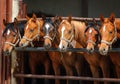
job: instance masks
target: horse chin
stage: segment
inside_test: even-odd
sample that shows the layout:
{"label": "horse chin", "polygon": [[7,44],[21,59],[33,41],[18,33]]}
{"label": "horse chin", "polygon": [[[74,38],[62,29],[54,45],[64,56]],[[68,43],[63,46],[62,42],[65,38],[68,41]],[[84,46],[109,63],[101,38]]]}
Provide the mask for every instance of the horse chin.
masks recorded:
{"label": "horse chin", "polygon": [[100,54],[106,56],[108,53],[109,52],[100,52]]}
{"label": "horse chin", "polygon": [[108,50],[104,50],[106,49],[102,50],[99,50],[100,54],[105,56],[106,55],[108,54]]}

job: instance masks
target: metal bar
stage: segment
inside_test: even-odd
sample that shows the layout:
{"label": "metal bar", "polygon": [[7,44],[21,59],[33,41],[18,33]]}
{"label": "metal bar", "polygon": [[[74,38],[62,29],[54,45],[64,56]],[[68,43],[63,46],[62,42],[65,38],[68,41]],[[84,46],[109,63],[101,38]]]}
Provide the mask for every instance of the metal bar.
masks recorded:
{"label": "metal bar", "polygon": [[[57,48],[51,48],[48,50],[47,50],[43,47],[25,47],[27,48],[16,47],[15,50],[18,51],[52,51],[59,52],[61,51]],[[69,51],[74,52],[87,52],[86,48],[68,48],[65,52]],[[108,52],[120,52],[120,48],[113,48]],[[96,48],[95,51],[95,52],[99,52]]]}
{"label": "metal bar", "polygon": [[67,80],[65,79],[76,80],[81,80],[94,81],[101,81],[106,82],[104,81],[111,82],[120,82],[120,79],[118,78],[98,78],[88,77],[84,77],[70,76],[61,76],[47,75],[39,75],[25,74],[14,74],[15,77],[20,77],[24,78],[22,77],[27,78],[38,78],[43,79],[41,78],[54,79],[60,79]]}

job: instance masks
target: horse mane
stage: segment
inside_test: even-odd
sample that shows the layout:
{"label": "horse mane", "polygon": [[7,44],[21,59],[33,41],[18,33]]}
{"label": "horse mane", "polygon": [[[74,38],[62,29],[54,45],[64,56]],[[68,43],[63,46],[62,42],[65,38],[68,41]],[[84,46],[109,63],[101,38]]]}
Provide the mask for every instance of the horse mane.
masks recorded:
{"label": "horse mane", "polygon": [[17,24],[17,28],[20,33],[21,37],[22,36],[24,35],[24,31],[25,25],[27,21],[25,20],[21,21],[20,20]]}

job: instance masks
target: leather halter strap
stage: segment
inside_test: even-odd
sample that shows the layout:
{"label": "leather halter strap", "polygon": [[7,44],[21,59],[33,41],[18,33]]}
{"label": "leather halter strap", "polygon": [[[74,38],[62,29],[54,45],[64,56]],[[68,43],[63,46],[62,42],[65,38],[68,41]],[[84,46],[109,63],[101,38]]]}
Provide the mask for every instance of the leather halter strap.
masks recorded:
{"label": "leather halter strap", "polygon": [[30,39],[25,36],[23,36],[23,38],[30,42],[31,46],[34,47],[33,41],[36,37],[37,38],[39,42],[40,32],[40,24],[38,20],[37,19],[38,28],[38,32],[34,37]]}
{"label": "leather halter strap", "polygon": [[[67,39],[63,37],[60,38],[60,40],[64,40],[65,41],[70,45],[71,45],[71,43],[74,37],[74,34],[72,32],[71,37],[70,39]],[[72,25],[73,28],[71,29],[74,29],[74,25]]]}
{"label": "leather halter strap", "polygon": [[114,28],[115,34],[113,40],[109,42],[105,40],[101,40],[101,43],[104,43],[110,46],[111,49],[112,47],[113,41],[114,43],[117,39],[117,31],[116,24],[114,22],[114,26],[115,30]]}
{"label": "leather halter strap", "polygon": [[[16,47],[16,46],[19,42],[21,40],[21,36],[19,30],[18,31],[18,40],[14,43],[10,42],[5,42],[5,44],[8,44],[14,47]],[[14,40],[16,40],[17,38],[16,36]]]}

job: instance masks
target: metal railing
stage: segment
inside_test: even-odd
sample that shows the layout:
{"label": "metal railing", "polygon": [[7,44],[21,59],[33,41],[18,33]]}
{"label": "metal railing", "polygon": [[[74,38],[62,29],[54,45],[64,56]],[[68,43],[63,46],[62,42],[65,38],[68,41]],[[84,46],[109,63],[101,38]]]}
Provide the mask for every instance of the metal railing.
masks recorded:
{"label": "metal railing", "polygon": [[[65,79],[76,80],[80,80],[95,81],[99,81],[104,82],[102,81],[107,82],[120,82],[120,78],[99,78],[87,77],[73,76],[61,76],[47,75],[40,75],[26,74],[20,74],[18,73],[13,75],[18,78],[36,78],[45,79],[43,78],[50,79],[60,79],[67,80]],[[47,50],[43,47],[35,47],[37,48],[33,47],[29,47],[25,48],[16,47],[15,50],[18,51],[51,51],[60,52],[59,49],[55,48],[50,48],[52,49]],[[68,52],[68,51],[75,52],[86,52],[88,51],[84,48],[69,48],[65,51]],[[120,52],[120,48],[113,48],[108,52]],[[98,50],[95,50],[95,52],[98,52]]]}

